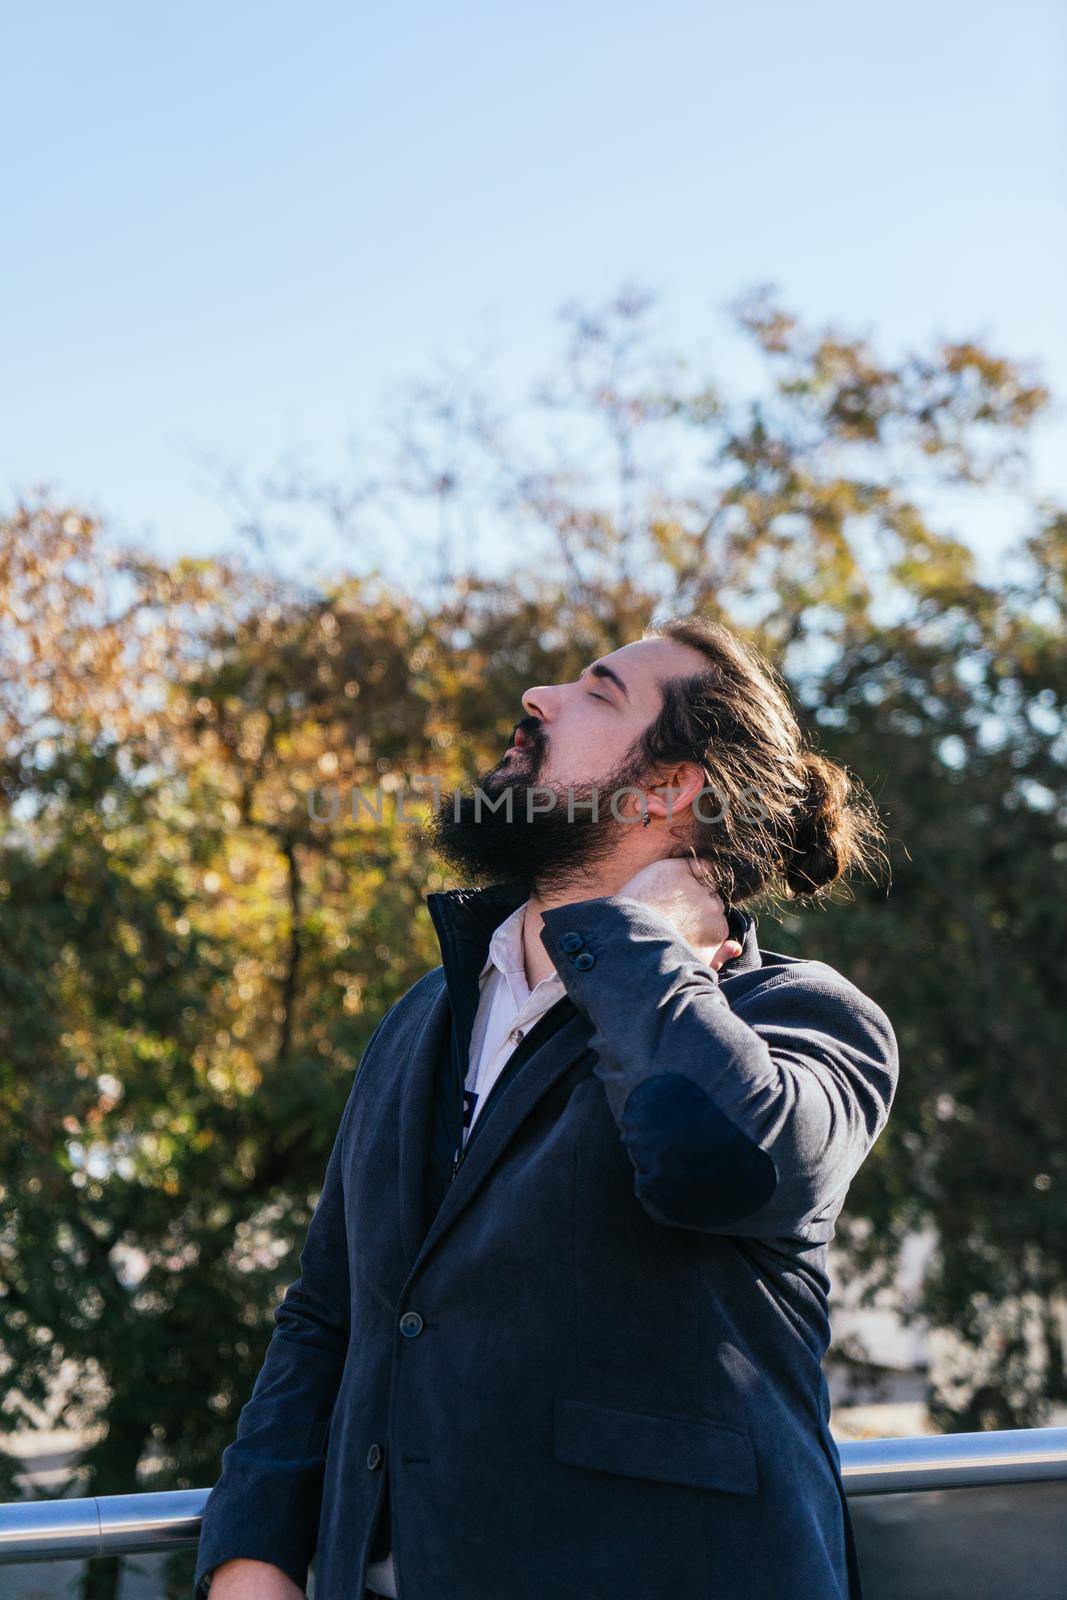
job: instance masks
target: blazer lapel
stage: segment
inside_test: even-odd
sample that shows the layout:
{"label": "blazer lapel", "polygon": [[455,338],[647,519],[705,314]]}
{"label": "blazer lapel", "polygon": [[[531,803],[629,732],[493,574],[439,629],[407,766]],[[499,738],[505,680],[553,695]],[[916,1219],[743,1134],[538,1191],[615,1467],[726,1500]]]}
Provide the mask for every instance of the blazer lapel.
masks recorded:
{"label": "blazer lapel", "polygon": [[564,995],[545,1016],[546,1023],[557,1007],[561,1008],[557,1027],[541,1046],[535,1050],[504,1087],[480,1128],[476,1125],[463,1160],[449,1185],[411,1266],[420,1263],[479,1190],[512,1139],[539,1101],[587,1050],[592,1028],[588,1018]]}
{"label": "blazer lapel", "polygon": [[493,930],[508,914],[529,897],[530,885],[518,878],[479,889],[463,888],[426,895],[426,902],[440,946],[442,961],[440,972],[426,980],[433,985],[404,1065],[400,1089],[398,1143],[400,1228],[409,1264],[414,1262],[427,1230],[426,1163],[436,1147],[437,1160],[448,1162],[460,1136],[465,1062],[478,1001],[478,975],[485,962]]}

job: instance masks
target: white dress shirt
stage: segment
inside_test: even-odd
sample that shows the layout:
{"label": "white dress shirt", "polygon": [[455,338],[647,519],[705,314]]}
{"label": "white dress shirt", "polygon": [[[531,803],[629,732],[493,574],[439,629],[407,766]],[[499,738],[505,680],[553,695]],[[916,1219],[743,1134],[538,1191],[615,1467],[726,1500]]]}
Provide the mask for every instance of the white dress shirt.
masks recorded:
{"label": "white dress shirt", "polygon": [[[567,992],[562,980],[555,971],[537,983],[531,993],[526,978],[523,945],[523,928],[528,900],[508,916],[495,930],[490,941],[488,957],[479,976],[480,996],[472,1032],[467,1074],[465,1079],[462,1135],[464,1146],[479,1112],[513,1050],[538,1019]],[[383,1560],[368,1566],[367,1585],[372,1591],[396,1600],[397,1586],[392,1551]]]}

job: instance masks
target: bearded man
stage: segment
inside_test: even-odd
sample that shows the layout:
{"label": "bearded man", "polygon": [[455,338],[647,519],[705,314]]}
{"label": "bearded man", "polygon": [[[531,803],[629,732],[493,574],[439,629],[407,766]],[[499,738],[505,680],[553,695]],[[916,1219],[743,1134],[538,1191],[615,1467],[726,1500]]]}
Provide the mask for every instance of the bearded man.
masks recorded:
{"label": "bearded man", "polygon": [[472,793],[445,796],[428,831],[436,850],[471,884],[426,896],[442,960],[389,1009],[367,1046],[344,1111],[295,1280],[277,1310],[275,1333],[204,1512],[196,1576],[196,1600],[300,1600],[313,1564],[315,1600],[831,1600],[860,1600],[862,1588],[821,1361],[829,1344],[827,1249],[849,1186],[887,1121],[899,1074],[896,1035],[880,1006],[826,962],[759,948],[750,902],[815,898],[881,853],[879,818],[861,784],[806,743],[776,669],[735,633],[699,617],[680,617],[585,666],[575,681],[527,689],[512,747]]}

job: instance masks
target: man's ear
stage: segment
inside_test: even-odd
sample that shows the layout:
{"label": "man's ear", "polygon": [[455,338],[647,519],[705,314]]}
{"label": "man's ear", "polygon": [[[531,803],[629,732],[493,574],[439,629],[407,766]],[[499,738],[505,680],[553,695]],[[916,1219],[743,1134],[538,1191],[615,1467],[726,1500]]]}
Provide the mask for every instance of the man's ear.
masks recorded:
{"label": "man's ear", "polygon": [[647,797],[647,809],[655,819],[674,820],[691,810],[694,801],[707,784],[704,770],[689,761],[672,767],[650,787]]}

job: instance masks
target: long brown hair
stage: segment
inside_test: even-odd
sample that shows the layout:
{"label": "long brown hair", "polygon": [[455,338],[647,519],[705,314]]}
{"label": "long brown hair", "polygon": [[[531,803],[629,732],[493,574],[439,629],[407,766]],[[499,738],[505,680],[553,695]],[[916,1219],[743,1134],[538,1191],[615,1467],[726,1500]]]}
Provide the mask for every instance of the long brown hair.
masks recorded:
{"label": "long brown hair", "polygon": [[797,721],[783,677],[754,646],[724,626],[696,613],[649,624],[642,637],[670,639],[703,655],[707,666],[693,675],[676,676],[665,684],[663,708],[637,743],[641,758],[653,769],[690,761],[703,770],[711,793],[679,821],[679,843],[706,868],[727,906],[764,895],[790,900],[820,896],[854,870],[875,878],[874,862],[888,865],[882,824],[871,795],[849,770],[813,748]]}

